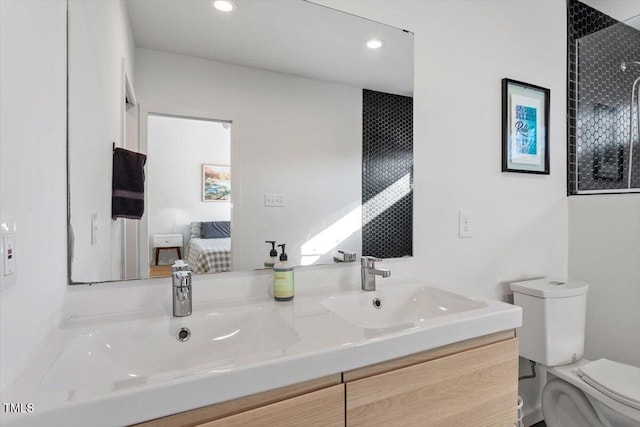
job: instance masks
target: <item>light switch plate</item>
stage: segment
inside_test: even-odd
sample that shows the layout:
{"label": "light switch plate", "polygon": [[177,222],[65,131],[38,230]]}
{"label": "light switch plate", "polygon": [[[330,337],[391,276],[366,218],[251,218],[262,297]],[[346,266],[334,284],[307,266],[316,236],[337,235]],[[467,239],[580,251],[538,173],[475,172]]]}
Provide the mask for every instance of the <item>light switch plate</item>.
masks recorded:
{"label": "light switch plate", "polygon": [[465,209],[461,209],[459,212],[459,238],[468,238],[472,236],[472,211]]}
{"label": "light switch plate", "polygon": [[93,245],[97,244],[98,238],[98,218],[97,213],[92,213],[91,216],[91,245]]}
{"label": "light switch plate", "polygon": [[265,193],[265,207],[285,207],[286,205],[286,199],[285,194],[275,193]]}

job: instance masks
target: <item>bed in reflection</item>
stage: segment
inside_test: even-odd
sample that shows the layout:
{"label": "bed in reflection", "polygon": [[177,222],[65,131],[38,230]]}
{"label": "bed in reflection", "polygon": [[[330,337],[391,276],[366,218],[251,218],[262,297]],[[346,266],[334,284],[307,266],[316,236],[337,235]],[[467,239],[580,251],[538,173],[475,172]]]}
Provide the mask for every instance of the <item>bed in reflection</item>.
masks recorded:
{"label": "bed in reflection", "polygon": [[186,261],[189,265],[194,273],[198,274],[209,273],[218,273],[231,271],[232,265],[231,248],[230,225],[230,221],[213,221],[209,222],[192,222],[190,225],[190,238],[186,250]]}

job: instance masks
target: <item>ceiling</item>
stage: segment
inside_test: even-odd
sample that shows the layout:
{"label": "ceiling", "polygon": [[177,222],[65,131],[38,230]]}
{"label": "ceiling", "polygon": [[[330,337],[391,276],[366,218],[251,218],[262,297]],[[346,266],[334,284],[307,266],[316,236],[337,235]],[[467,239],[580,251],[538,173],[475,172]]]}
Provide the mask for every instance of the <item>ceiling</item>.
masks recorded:
{"label": "ceiling", "polygon": [[[409,95],[413,94],[413,35],[405,31],[301,0],[233,0],[238,9],[229,14],[222,13],[213,8],[213,0],[127,0],[128,12],[136,46],[269,70],[391,93]],[[382,48],[375,50],[367,49],[364,44],[370,38],[383,40]]]}
{"label": "ceiling", "polygon": [[[610,16],[619,21],[625,21],[637,16],[640,15],[640,1],[636,0],[580,0],[581,2]],[[640,29],[636,20],[629,25],[635,23],[634,27]]]}

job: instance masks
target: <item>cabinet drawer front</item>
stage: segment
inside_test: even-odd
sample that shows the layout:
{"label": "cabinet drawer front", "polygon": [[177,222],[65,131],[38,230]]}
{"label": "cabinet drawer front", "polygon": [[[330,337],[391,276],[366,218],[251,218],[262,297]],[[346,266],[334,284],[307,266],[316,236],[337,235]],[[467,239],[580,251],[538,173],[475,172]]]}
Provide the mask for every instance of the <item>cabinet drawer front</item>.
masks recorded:
{"label": "cabinet drawer front", "polygon": [[516,338],[504,341],[401,369],[347,383],[347,426],[461,426],[512,427],[517,419],[517,400],[518,348]]}
{"label": "cabinet drawer front", "polygon": [[154,235],[153,237],[154,247],[181,247],[183,244],[183,235]]}
{"label": "cabinet drawer front", "polygon": [[260,426],[269,427],[273,426],[284,427],[310,426],[337,427],[344,427],[344,385],[340,384],[329,388],[313,392],[238,414],[199,425],[199,427],[229,427]]}

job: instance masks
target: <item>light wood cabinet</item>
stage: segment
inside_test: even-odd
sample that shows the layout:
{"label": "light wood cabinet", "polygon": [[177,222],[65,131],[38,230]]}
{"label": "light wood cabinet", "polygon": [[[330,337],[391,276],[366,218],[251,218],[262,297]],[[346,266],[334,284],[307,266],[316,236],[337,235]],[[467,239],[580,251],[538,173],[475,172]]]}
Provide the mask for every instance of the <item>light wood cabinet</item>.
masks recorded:
{"label": "light wood cabinet", "polygon": [[245,426],[270,427],[274,426],[283,427],[313,426],[334,427],[344,427],[345,413],[345,404],[344,385],[340,384],[332,387],[303,395],[241,413],[200,425],[199,427],[238,427]]}
{"label": "light wood cabinet", "polygon": [[[311,397],[318,396],[323,397],[323,395],[317,395],[313,393],[337,386],[344,388],[341,379],[341,373],[336,374],[264,392],[214,404],[137,424],[136,427],[195,427],[238,414],[248,413],[254,410],[281,402],[285,402],[300,397],[307,396]],[[341,406],[343,411],[342,426],[344,423],[344,394],[342,394]],[[302,401],[307,402],[309,398]]]}
{"label": "light wood cabinet", "polygon": [[492,344],[437,359],[346,383],[346,426],[444,426],[485,426],[490,427],[513,426],[516,420],[518,352],[517,340],[509,340]]}
{"label": "light wood cabinet", "polygon": [[374,365],[305,382],[262,393],[204,407],[139,424],[146,427],[179,427],[288,426],[434,426],[512,427],[516,420],[518,360],[518,346],[513,331],[505,331],[441,347]]}

